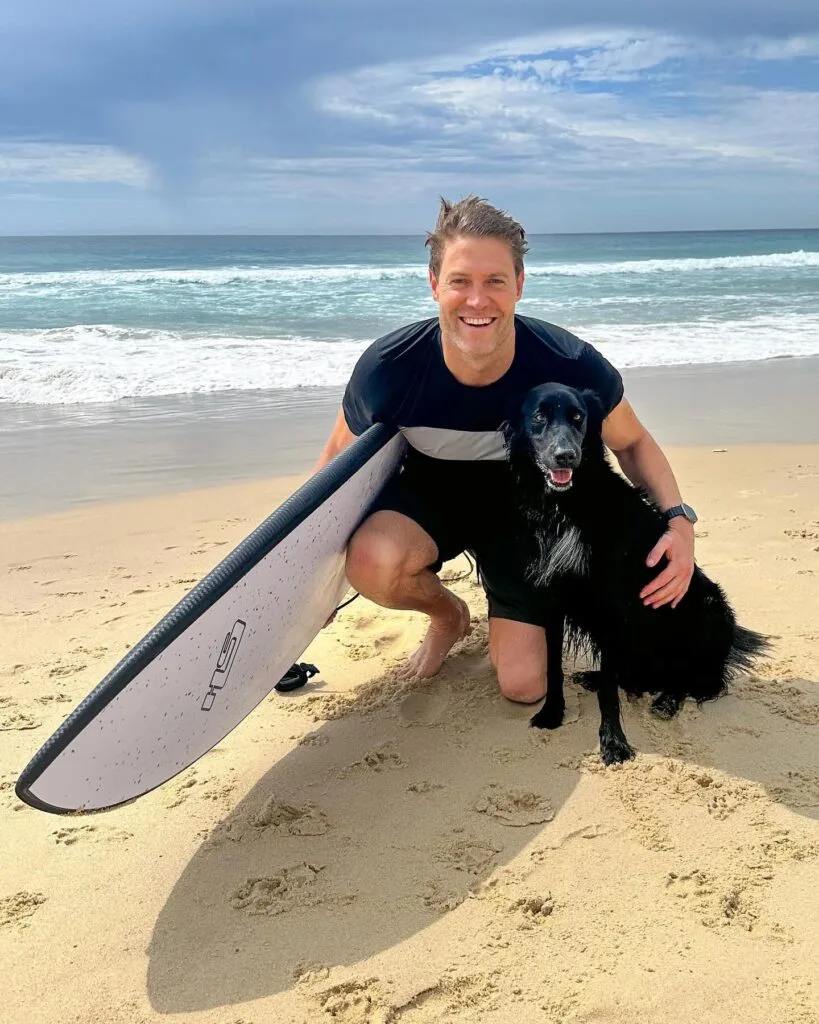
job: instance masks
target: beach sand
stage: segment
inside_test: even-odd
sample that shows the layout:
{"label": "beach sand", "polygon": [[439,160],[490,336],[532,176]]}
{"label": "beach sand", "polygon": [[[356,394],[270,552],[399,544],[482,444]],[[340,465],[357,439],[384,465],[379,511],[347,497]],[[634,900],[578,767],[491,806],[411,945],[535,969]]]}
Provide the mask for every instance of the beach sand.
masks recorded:
{"label": "beach sand", "polygon": [[[297,486],[304,474],[80,506],[0,523],[2,655],[0,659],[0,1018],[13,1024],[144,1024],[148,1022],[406,1024],[452,1021],[624,1024],[808,1024],[819,1021],[819,653],[819,445],[801,407],[752,401],[747,381],[729,371],[677,375],[676,403],[643,418],[663,441],[687,500],[699,510],[697,560],[729,593],[744,624],[775,636],[773,655],[720,700],[665,723],[650,716],[645,702],[624,702],[624,727],[639,756],[629,764],[604,770],[597,753],[596,699],[570,684],[566,725],[552,734],[528,729],[529,709],[502,700],[487,662],[485,601],[473,577],[452,584],[471,606],[477,624],[433,681],[400,683],[394,669],[422,637],[422,618],[354,601],[304,654],[322,673],[300,692],[269,697],[224,742],[171,782],[120,810],[87,817],[55,817],[22,806],[12,792],[17,773],[73,707],[172,604]],[[705,376],[717,394],[736,394],[709,415],[702,397]],[[679,429],[680,408],[701,409]],[[786,434],[802,421],[802,444]],[[445,566],[445,576],[465,569],[460,560]],[[764,392],[764,367],[751,375]]]}

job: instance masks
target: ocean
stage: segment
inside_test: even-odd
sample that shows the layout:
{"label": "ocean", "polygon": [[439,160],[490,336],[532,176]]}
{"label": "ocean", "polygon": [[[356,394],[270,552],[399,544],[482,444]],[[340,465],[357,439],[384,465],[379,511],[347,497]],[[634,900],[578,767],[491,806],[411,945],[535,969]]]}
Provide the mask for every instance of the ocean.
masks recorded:
{"label": "ocean", "polygon": [[[160,396],[337,386],[344,384],[359,353],[377,336],[404,324],[436,313],[429,291],[423,236],[132,237],[0,238],[0,402],[23,406],[83,406]],[[619,368],[754,360],[819,354],[819,230],[761,231],[532,236],[526,264],[527,278],[519,312],[563,325],[594,344]]]}

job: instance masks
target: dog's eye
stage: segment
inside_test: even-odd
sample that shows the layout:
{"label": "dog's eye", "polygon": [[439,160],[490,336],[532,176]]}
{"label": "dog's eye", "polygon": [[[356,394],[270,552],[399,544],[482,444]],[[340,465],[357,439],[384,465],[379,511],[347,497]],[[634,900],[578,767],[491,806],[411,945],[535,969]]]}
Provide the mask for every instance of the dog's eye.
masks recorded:
{"label": "dog's eye", "polygon": [[581,413],[576,411],[571,416],[572,422],[578,424],[582,422],[583,417]]}
{"label": "dog's eye", "polygon": [[533,414],[532,418],[534,422],[544,422],[546,418],[545,412],[541,409],[537,409]]}

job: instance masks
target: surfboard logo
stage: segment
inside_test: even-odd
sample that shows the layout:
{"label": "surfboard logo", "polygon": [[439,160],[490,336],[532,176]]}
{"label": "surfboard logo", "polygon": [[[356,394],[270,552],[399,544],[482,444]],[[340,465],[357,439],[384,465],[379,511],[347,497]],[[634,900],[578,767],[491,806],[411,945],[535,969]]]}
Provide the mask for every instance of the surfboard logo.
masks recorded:
{"label": "surfboard logo", "polygon": [[217,659],[217,663],[212,675],[209,686],[201,705],[202,710],[209,711],[213,705],[218,691],[224,687],[226,683],[246,627],[246,622],[238,618],[232,628],[226,635]]}

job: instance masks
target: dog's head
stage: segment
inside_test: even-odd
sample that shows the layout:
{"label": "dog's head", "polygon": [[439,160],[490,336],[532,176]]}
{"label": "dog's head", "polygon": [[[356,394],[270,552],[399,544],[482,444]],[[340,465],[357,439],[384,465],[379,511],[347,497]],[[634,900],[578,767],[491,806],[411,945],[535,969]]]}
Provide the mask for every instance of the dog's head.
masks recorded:
{"label": "dog's head", "polygon": [[560,384],[545,384],[534,388],[527,393],[517,414],[508,421],[505,428],[506,443],[512,458],[523,456],[532,460],[543,475],[548,489],[560,493],[571,488],[575,470],[580,466],[585,445],[592,439],[599,440],[603,414],[602,406],[593,391],[580,391]]}

